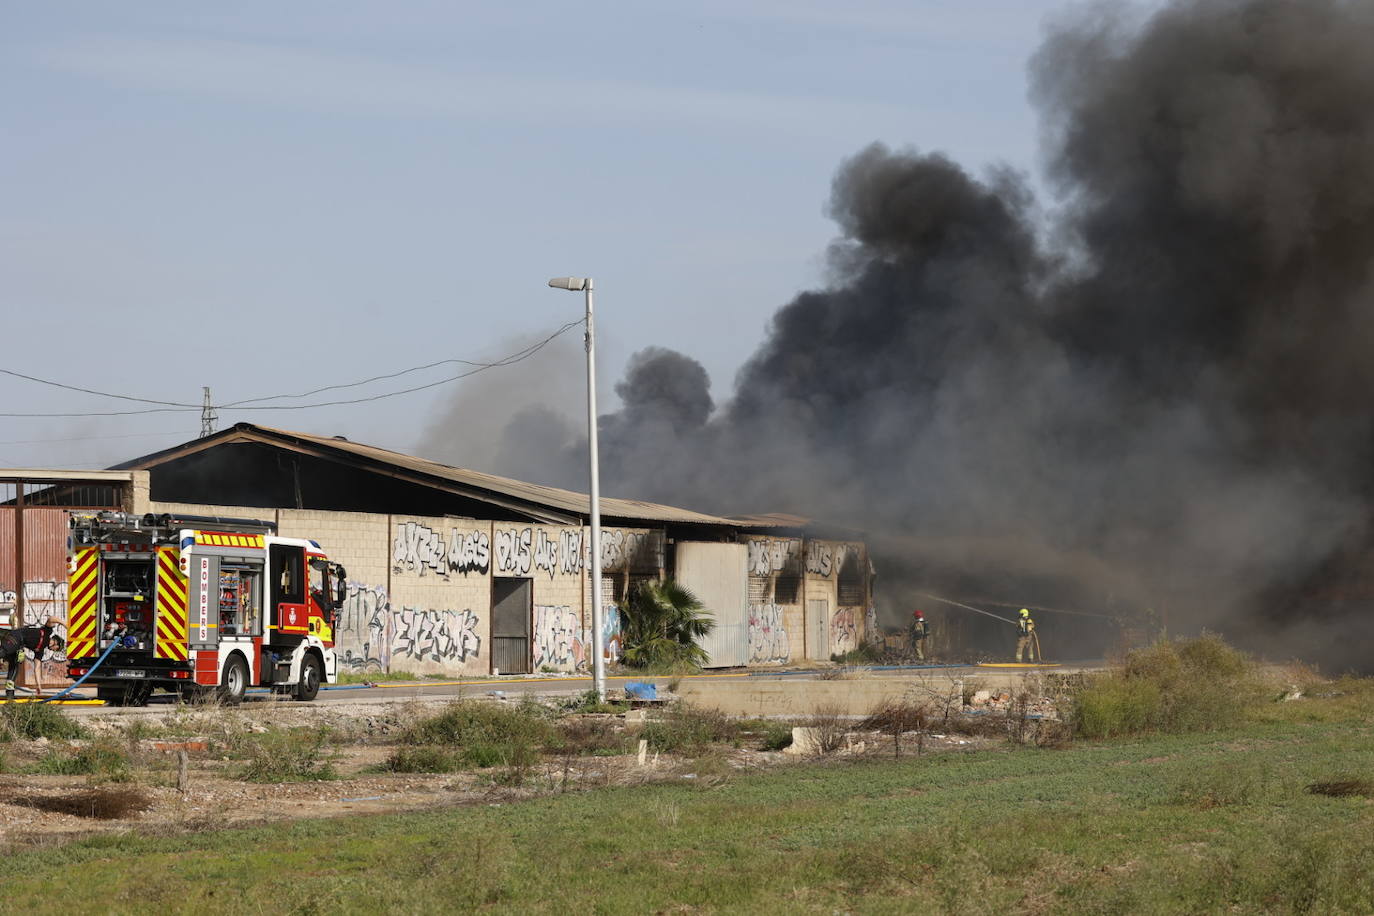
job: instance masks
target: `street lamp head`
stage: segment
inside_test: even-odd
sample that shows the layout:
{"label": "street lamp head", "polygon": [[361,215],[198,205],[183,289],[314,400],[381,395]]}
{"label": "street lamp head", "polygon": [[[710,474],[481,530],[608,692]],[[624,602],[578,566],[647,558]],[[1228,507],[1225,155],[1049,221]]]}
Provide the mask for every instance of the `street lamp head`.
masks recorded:
{"label": "street lamp head", "polygon": [[590,279],[578,277],[559,277],[548,280],[548,286],[573,291],[579,291],[590,287]]}

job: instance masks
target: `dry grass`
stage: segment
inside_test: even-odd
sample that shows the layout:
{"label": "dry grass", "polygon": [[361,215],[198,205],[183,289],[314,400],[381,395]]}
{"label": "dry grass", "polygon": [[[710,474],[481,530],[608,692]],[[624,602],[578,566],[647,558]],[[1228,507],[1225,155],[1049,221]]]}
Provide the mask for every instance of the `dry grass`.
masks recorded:
{"label": "dry grass", "polygon": [[807,722],[807,726],[813,729],[817,748],[823,754],[833,753],[845,746],[847,738],[852,730],[848,717],[840,706],[829,704],[822,704],[814,709]]}

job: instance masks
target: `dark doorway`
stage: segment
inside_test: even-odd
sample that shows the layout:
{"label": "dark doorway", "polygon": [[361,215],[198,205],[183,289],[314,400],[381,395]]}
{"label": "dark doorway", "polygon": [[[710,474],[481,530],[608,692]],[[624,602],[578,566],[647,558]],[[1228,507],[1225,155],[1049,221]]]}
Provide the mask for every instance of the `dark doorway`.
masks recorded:
{"label": "dark doorway", "polygon": [[530,669],[531,648],[530,641],[530,625],[532,613],[532,578],[492,578],[492,639],[491,668],[502,673],[528,673]]}

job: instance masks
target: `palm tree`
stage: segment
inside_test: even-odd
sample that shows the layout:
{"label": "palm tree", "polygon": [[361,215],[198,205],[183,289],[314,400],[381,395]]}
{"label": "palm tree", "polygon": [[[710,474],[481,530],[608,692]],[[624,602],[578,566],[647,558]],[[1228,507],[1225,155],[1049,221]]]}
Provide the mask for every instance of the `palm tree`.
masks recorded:
{"label": "palm tree", "polygon": [[685,665],[699,668],[709,662],[709,654],[697,643],[715,627],[714,621],[691,591],[670,579],[662,582],[650,580],[639,582],[621,605],[621,632],[623,659],[630,667],[680,667]]}

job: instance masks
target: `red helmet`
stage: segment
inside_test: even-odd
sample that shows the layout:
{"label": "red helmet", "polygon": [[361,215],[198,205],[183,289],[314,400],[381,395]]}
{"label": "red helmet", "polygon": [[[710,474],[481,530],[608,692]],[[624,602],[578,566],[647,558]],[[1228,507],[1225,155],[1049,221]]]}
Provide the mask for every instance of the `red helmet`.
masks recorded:
{"label": "red helmet", "polygon": [[918,618],[923,618],[923,612],[918,609],[914,611],[914,616]]}

